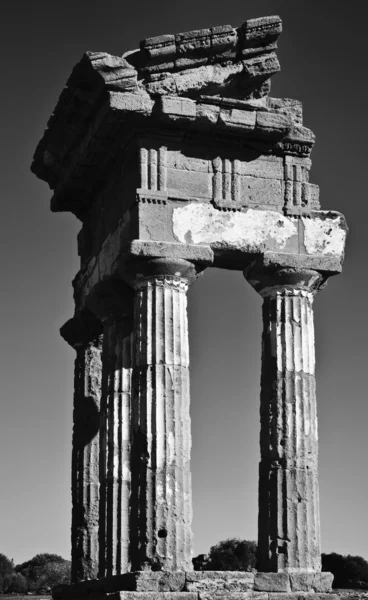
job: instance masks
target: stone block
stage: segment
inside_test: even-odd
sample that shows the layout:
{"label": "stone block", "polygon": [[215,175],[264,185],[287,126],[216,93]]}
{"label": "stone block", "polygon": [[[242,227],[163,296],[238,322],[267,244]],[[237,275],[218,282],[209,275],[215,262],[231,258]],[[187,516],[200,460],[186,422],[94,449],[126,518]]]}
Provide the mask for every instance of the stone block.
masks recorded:
{"label": "stone block", "polygon": [[184,571],[180,572],[155,571],[137,571],[122,575],[105,579],[104,588],[106,592],[121,591],[144,592],[179,592],[184,589],[185,581],[185,575]]}
{"label": "stone block", "polygon": [[268,595],[268,600],[318,600],[315,595],[314,593],[310,592],[311,593],[306,593],[286,592],[276,593],[278,592],[270,592]]}
{"label": "stone block", "polygon": [[216,598],[218,593],[227,592],[245,592],[251,590],[254,584],[254,574],[249,572],[213,571],[194,571],[186,574],[185,590],[190,591],[207,592],[216,593]]}
{"label": "stone block", "polygon": [[315,593],[313,590],[309,592],[302,592],[276,593],[268,593],[268,600],[338,600],[340,595],[329,593]]}
{"label": "stone block", "polygon": [[196,103],[192,100],[186,98],[182,98],[171,96],[164,96],[161,100],[161,107],[164,114],[181,116],[191,118],[189,117],[196,118]]}
{"label": "stone block", "polygon": [[269,595],[267,592],[245,591],[236,591],[228,590],[224,589],[219,591],[214,592],[202,591],[204,592],[199,592],[198,596],[199,600],[268,600]]}
{"label": "stone block", "polygon": [[266,179],[283,179],[284,171],[283,163],[281,157],[269,157],[269,159],[262,158],[258,158],[254,160],[245,161],[239,161],[239,170],[240,174],[250,177],[256,177]]}
{"label": "stone block", "polygon": [[289,575],[286,573],[273,573],[259,572],[255,574],[254,587],[254,591],[279,592],[289,592],[291,588],[290,589],[290,584]]}
{"label": "stone block", "polygon": [[291,125],[291,120],[289,116],[280,114],[275,112],[257,111],[256,130],[264,135],[268,134],[279,135],[285,135],[289,132]]}
{"label": "stone block", "polygon": [[311,210],[317,210],[320,208],[319,195],[319,186],[316,184],[307,183],[303,183],[302,192],[302,204],[307,208]]}
{"label": "stone block", "polygon": [[274,98],[269,98],[269,106],[276,111],[289,116],[294,122],[294,123],[302,125],[303,121],[303,109],[302,102],[294,99]]}
{"label": "stone block", "polygon": [[183,199],[200,198],[211,198],[210,179],[209,175],[206,173],[186,171],[178,169],[167,168],[167,189],[170,197],[174,191],[175,197],[179,197]]}
{"label": "stone block", "polygon": [[270,53],[265,55],[261,55],[249,58],[243,60],[244,74],[248,76],[250,80],[256,78],[258,81],[263,80],[269,77],[280,70],[280,64],[276,55],[273,51]]}
{"label": "stone block", "polygon": [[320,211],[313,214],[313,218],[304,217],[300,218],[304,229],[304,245],[306,254],[315,255],[329,255],[334,256],[341,261],[344,255],[344,250],[347,231],[346,223],[344,218],[340,213],[324,212]]}
{"label": "stone block", "polygon": [[164,592],[170,592],[183,591],[185,584],[185,572],[162,572],[162,575],[159,579],[159,591]]}
{"label": "stone block", "polygon": [[211,124],[215,124],[218,122],[220,111],[220,107],[215,105],[207,104],[203,104],[199,103],[201,104],[197,104],[196,119],[204,123]]}
{"label": "stone block", "polygon": [[301,143],[306,142],[310,144],[313,144],[315,140],[315,136],[313,132],[309,129],[300,125],[293,124],[287,136],[293,140],[293,142],[297,142]]}
{"label": "stone block", "polygon": [[119,591],[121,592],[116,592],[108,596],[108,600],[198,600],[198,593],[182,592],[172,592],[168,591],[164,592],[160,591]]}
{"label": "stone block", "polygon": [[197,57],[193,56],[185,56],[184,54],[184,57],[176,59],[175,62],[175,68],[178,69],[192,68],[207,64],[208,60],[208,57],[206,56]]}
{"label": "stone block", "polygon": [[157,200],[150,198],[145,198],[138,203],[138,238],[144,240],[162,240],[167,241],[172,239],[171,226],[169,219],[169,209],[165,200]]}
{"label": "stone block", "polygon": [[237,35],[236,30],[229,25],[221,26],[213,27],[211,31],[212,35],[211,39],[211,43],[212,49],[217,52],[223,49],[230,48],[236,45]]}
{"label": "stone block", "polygon": [[193,171],[205,173],[208,173],[210,169],[210,163],[208,159],[203,159],[195,156],[191,156],[187,155],[182,152],[174,150],[168,150],[166,154],[166,166],[170,168],[177,169],[185,171]]}
{"label": "stone block", "polygon": [[247,20],[241,27],[241,29],[244,33],[244,39],[245,45],[257,46],[261,44],[263,45],[268,40],[277,38],[282,31],[282,20],[277,16],[265,16]]}
{"label": "stone block", "polygon": [[210,244],[217,252],[233,250],[244,252],[252,252],[256,253],[281,249],[285,252],[295,252],[294,246],[298,235],[298,229],[296,219],[288,218],[274,210],[257,210],[250,208],[246,211],[228,212],[217,210],[209,203],[191,202],[182,207],[174,208],[173,213],[173,232],[176,239],[184,243],[205,244]]}
{"label": "stone block", "polygon": [[302,573],[295,572],[297,573],[290,573],[290,582],[292,591],[304,591],[308,592],[311,591],[328,593],[332,590],[333,577],[332,573],[328,572],[310,572]]}
{"label": "stone block", "polygon": [[241,177],[241,193],[242,205],[254,208],[258,206],[282,206],[284,201],[281,180],[271,179],[264,179],[253,177]]}
{"label": "stone block", "polygon": [[167,45],[175,45],[175,36],[172,34],[167,34],[163,35],[147,38],[140,43],[140,47],[147,50],[151,47],[164,47]]}
{"label": "stone block", "polygon": [[132,113],[134,112],[143,114],[148,116],[152,112],[154,101],[150,98],[148,94],[136,93],[137,94],[131,93],[109,92],[110,102],[110,106],[116,117],[118,112],[120,112],[124,115],[126,113]]}
{"label": "stone block", "polygon": [[262,259],[262,263],[265,268],[289,268],[297,270],[303,269],[307,269],[320,271],[335,272],[337,273],[341,271],[341,264],[340,260],[333,257],[325,257],[318,255],[292,254],[267,251],[263,253]]}
{"label": "stone block", "polygon": [[219,116],[219,125],[225,125],[234,129],[245,130],[253,130],[256,124],[256,111],[248,111],[231,108],[229,109],[221,108]]}
{"label": "stone block", "polygon": [[135,240],[133,240],[130,245],[130,252],[131,256],[139,257],[180,259],[210,264],[213,262],[213,252],[208,245],[202,245],[173,243]]}

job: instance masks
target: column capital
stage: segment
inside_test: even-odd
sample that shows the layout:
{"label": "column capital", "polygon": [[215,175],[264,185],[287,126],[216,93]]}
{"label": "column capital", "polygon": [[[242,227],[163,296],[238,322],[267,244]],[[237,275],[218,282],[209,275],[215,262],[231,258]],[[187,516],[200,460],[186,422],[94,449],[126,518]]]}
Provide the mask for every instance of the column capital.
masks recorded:
{"label": "column capital", "polygon": [[80,347],[84,346],[98,339],[102,335],[103,329],[101,321],[93,314],[89,310],[85,310],[80,315],[76,315],[67,321],[60,329],[60,334],[66,342],[76,350]]}
{"label": "column capital", "polygon": [[201,245],[135,240],[130,245],[130,258],[125,264],[122,276],[133,288],[138,289],[150,283],[160,285],[189,286],[200,276],[205,268],[213,263],[213,251],[209,246]]}
{"label": "column capital", "polygon": [[313,295],[327,284],[328,278],[341,272],[341,260],[333,256],[308,255],[298,254],[299,255],[266,252],[251,259],[243,272],[244,276],[256,291],[263,297],[273,296],[278,293],[301,291],[309,292]]}

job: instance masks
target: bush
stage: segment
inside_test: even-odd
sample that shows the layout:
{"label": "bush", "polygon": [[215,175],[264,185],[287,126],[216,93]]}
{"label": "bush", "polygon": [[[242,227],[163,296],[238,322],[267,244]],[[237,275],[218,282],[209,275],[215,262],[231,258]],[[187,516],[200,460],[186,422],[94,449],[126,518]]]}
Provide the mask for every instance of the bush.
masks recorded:
{"label": "bush", "polygon": [[14,573],[11,580],[10,586],[8,591],[11,593],[24,594],[28,593],[28,587],[26,578],[20,573]]}
{"label": "bush", "polygon": [[46,553],[37,555],[30,560],[15,567],[16,572],[21,574],[26,580],[29,592],[44,593],[49,592],[55,585],[62,584],[66,584],[70,583],[70,579],[71,563],[60,556]]}
{"label": "bush", "polygon": [[368,563],[362,557],[349,555],[345,556],[335,553],[328,554],[322,554],[322,570],[332,572],[334,576],[333,588],[345,588],[368,589]]}
{"label": "bush", "polygon": [[211,547],[206,565],[204,570],[233,571],[249,571],[256,566],[256,555],[257,547],[256,542],[253,541],[241,540],[237,538],[231,538],[218,543]]}
{"label": "bush", "polygon": [[8,591],[11,584],[12,578],[14,571],[14,565],[12,560],[11,560],[3,554],[0,554],[0,593],[4,593]]}

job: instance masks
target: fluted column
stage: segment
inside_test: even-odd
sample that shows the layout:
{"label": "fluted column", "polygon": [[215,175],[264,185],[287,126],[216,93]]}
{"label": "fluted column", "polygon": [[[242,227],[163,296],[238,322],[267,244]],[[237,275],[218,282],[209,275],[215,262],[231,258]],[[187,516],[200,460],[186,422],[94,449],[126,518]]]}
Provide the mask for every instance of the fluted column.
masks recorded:
{"label": "fluted column", "polygon": [[148,568],[170,570],[192,570],[192,503],[190,461],[191,443],[190,416],[188,325],[187,318],[187,288],[196,276],[195,268],[191,263],[181,260],[169,262],[157,260],[148,262],[139,268],[141,275],[134,280],[135,294],[134,329],[135,333],[133,368],[132,442],[132,485],[131,508],[132,570],[138,570]]}
{"label": "fluted column", "polygon": [[99,545],[98,541],[100,488],[99,475],[99,460],[100,442],[99,438],[102,365],[101,357],[102,347],[101,324],[91,316],[87,318],[72,318],[61,329],[61,335],[76,349],[74,390],[72,453],[72,529],[71,533],[72,553],[72,583],[96,577],[98,572]]}
{"label": "fluted column", "polygon": [[320,525],[318,479],[318,442],[315,379],[315,356],[313,310],[313,298],[323,279],[317,271],[303,269],[288,269],[262,270],[254,267],[247,270],[245,274],[248,280],[263,297],[263,321],[261,399],[261,433],[260,437],[261,455],[259,475],[258,570],[263,571],[321,571]]}
{"label": "fluted column", "polygon": [[131,454],[131,357],[133,318],[133,296],[131,288],[120,280],[107,280],[95,288],[89,299],[89,305],[103,323],[101,406],[100,447],[99,462],[99,478],[101,490],[99,502],[99,562],[98,577],[102,577],[120,574],[130,570],[130,538],[129,515],[131,472],[130,466]]}
{"label": "fluted column", "polygon": [[102,400],[101,405],[102,426],[101,431],[100,477],[101,485],[100,514],[100,576],[116,575],[130,570],[129,545],[130,458],[130,424],[131,402],[131,359],[132,325],[129,321],[117,321],[105,324],[104,331]]}

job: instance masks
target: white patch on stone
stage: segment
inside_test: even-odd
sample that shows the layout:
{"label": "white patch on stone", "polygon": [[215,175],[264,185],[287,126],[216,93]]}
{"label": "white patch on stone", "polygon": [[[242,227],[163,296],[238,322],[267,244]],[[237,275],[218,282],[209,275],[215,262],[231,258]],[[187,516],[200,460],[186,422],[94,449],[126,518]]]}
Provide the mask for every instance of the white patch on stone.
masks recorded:
{"label": "white patch on stone", "polygon": [[343,255],[346,236],[346,231],[341,227],[343,218],[328,218],[324,219],[316,218],[302,218],[304,229],[304,243],[307,254],[316,254],[340,256]]}
{"label": "white patch on stone", "polygon": [[170,431],[167,438],[167,460],[168,464],[170,464],[174,461],[175,457],[175,440],[174,435],[172,431]]}
{"label": "white patch on stone", "polygon": [[122,467],[122,477],[123,481],[130,481],[131,479],[131,474],[129,466],[128,466],[125,464],[123,464]]}
{"label": "white patch on stone", "polygon": [[157,483],[156,486],[156,500],[158,504],[162,504],[165,502],[164,489],[162,485],[163,484]]}
{"label": "white patch on stone", "polygon": [[203,243],[212,244],[219,247],[225,247],[255,252],[267,249],[270,241],[278,247],[281,252],[290,238],[297,235],[298,231],[294,221],[275,211],[259,210],[250,209],[246,212],[225,212],[217,210],[210,204],[192,203],[185,206],[174,209],[173,214],[173,233],[181,243]]}

